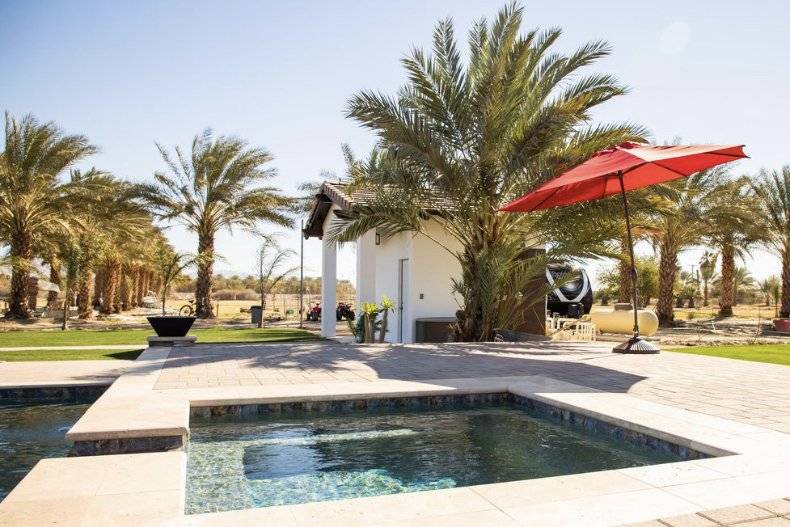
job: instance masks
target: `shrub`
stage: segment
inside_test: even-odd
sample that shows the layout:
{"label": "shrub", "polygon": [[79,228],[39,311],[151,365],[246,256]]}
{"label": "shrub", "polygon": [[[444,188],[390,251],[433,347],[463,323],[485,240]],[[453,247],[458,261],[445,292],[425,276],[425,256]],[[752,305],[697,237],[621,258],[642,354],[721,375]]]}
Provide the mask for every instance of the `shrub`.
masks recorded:
{"label": "shrub", "polygon": [[259,295],[252,289],[241,289],[237,290],[223,289],[213,292],[213,298],[217,300],[241,300],[250,301],[259,299]]}

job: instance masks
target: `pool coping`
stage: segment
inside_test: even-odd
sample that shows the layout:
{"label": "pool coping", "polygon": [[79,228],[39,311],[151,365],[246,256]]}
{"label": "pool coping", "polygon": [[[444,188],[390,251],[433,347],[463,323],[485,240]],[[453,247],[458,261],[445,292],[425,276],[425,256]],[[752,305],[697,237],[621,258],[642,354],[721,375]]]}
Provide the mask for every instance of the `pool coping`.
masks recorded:
{"label": "pool coping", "polygon": [[[617,525],[790,496],[790,435],[767,429],[638,399],[626,393],[605,392],[541,376],[394,381],[268,386],[244,386],[178,390],[152,390],[169,351],[160,347],[142,354],[144,367],[122,375],[66,436],[81,441],[165,436],[176,432],[188,437],[190,407],[288,402],[495,392],[505,391],[720,457],[633,468],[412,493],[190,515],[184,515],[186,472],[173,466],[185,467],[186,453],[177,451],[42,460],[0,505],[0,524],[9,519],[47,517],[57,512],[57,518],[86,518],[87,510],[110,515],[113,525],[167,524],[176,526],[233,525],[243,522],[288,526],[409,525],[482,525],[497,521],[503,525]],[[105,480],[98,491],[72,482],[85,481],[99,470]],[[88,500],[90,507],[73,507],[79,500]],[[140,506],[153,500],[157,506]],[[150,490],[152,484],[166,489]]]}

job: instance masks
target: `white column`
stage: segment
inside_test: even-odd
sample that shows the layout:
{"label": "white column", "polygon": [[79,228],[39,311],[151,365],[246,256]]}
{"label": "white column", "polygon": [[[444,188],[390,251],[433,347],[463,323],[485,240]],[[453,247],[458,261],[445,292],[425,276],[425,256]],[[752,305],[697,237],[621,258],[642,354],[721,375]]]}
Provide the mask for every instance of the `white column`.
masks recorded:
{"label": "white column", "polygon": [[375,287],[376,279],[375,230],[371,230],[356,240],[356,296],[355,311],[360,314],[363,303],[368,302],[377,302]]}
{"label": "white column", "polygon": [[321,337],[334,337],[336,334],[336,288],[337,282],[336,265],[336,244],[331,242],[325,237],[322,241],[322,257],[321,305],[322,309],[321,324]]}

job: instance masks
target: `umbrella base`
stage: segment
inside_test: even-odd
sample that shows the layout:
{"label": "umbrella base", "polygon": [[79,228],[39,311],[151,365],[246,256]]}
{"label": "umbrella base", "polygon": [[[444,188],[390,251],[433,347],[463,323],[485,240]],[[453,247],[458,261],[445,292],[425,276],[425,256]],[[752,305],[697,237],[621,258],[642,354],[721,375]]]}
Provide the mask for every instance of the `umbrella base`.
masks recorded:
{"label": "umbrella base", "polygon": [[655,344],[646,340],[639,336],[635,336],[624,342],[614,347],[612,351],[615,353],[642,354],[656,354],[660,352],[660,348]]}

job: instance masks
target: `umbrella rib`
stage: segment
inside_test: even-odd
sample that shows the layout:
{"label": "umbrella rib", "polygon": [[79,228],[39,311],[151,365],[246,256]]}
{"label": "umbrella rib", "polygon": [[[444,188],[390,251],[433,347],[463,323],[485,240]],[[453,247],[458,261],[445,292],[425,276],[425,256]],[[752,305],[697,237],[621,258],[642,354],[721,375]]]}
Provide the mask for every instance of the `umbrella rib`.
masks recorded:
{"label": "umbrella rib", "polygon": [[[533,211],[538,210],[541,205],[547,201],[563,188],[564,187],[556,187],[546,198],[541,201],[536,205],[529,210]],[[560,205],[556,205],[554,207],[550,207],[548,208],[553,208]]]}
{"label": "umbrella rib", "polygon": [[722,152],[712,151],[714,152],[706,152],[703,154],[708,155],[716,155],[730,157],[738,159],[747,158],[749,158],[749,156],[745,155],[730,154]]}
{"label": "umbrella rib", "polygon": [[663,165],[663,164],[654,161],[652,163],[678,175],[684,178],[689,177],[693,174],[699,172],[700,172],[705,169],[696,171],[691,174],[685,174],[683,173]]}

